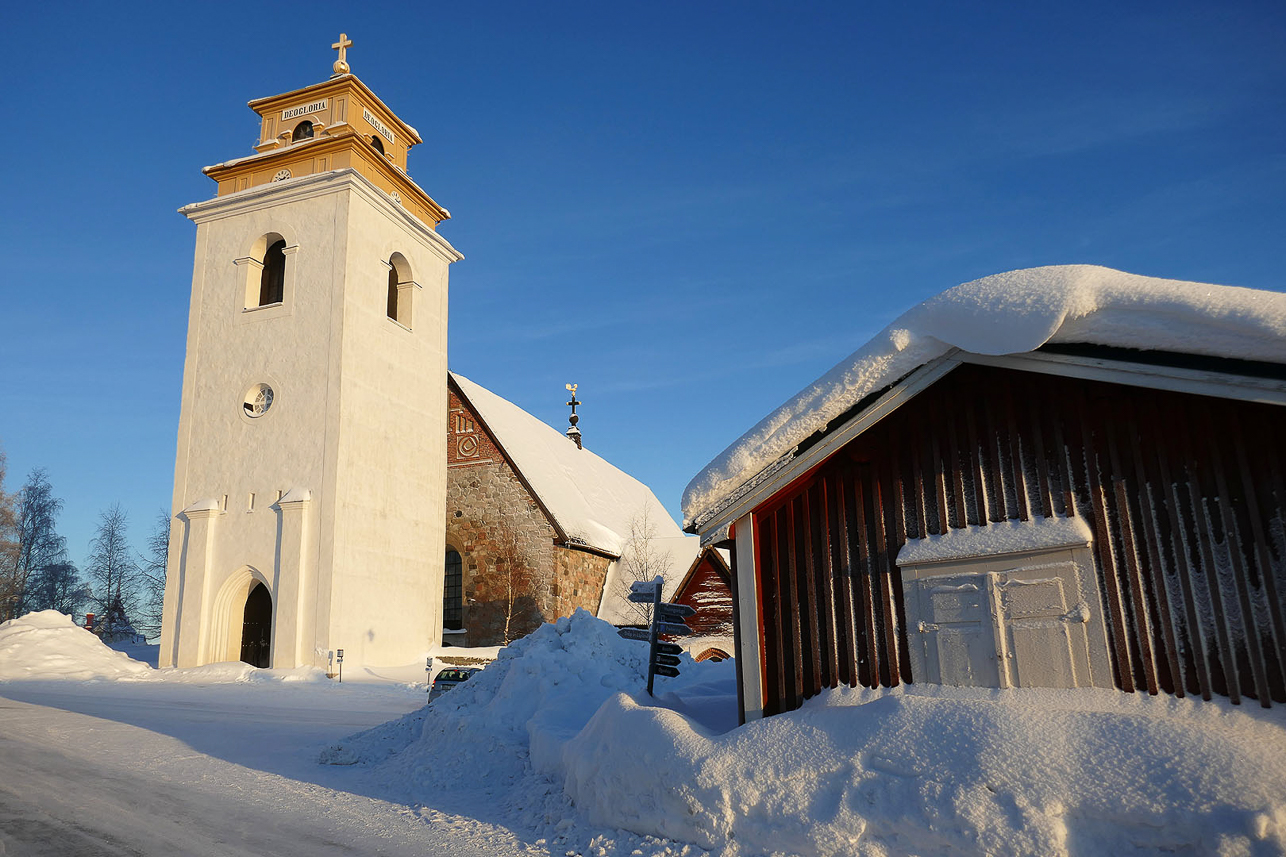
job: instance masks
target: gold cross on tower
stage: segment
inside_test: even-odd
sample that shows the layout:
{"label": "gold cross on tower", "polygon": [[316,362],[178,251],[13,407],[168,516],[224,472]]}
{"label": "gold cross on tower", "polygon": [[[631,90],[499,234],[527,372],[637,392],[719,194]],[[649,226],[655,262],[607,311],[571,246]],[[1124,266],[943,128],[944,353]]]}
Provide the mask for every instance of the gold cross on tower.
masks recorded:
{"label": "gold cross on tower", "polygon": [[346,34],[341,33],[340,40],[332,45],[332,49],[338,50],[338,59],[333,65],[333,70],[335,75],[341,75],[350,72],[350,67],[346,60],[346,49],[352,46],[353,42],[347,38]]}

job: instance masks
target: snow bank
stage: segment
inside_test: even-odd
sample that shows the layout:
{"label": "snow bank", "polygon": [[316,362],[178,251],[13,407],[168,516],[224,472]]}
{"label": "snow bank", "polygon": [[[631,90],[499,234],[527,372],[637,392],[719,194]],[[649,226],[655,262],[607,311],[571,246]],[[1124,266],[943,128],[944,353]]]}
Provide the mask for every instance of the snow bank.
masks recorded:
{"label": "snow bank", "polygon": [[[540,628],[500,651],[496,661],[442,697],[426,710],[350,738],[323,754],[323,761],[337,763],[373,762],[406,749],[400,762],[412,780],[438,781],[444,758],[466,756],[472,769],[502,764],[507,771],[530,757],[535,771],[558,772],[564,744],[577,734],[603,702],[616,693],[640,691],[646,674],[647,645],[622,639],[613,626],[582,610]],[[485,761],[490,752],[502,750],[510,759]],[[657,683],[658,692],[669,686],[663,677]],[[417,721],[423,723],[422,734],[415,735]],[[684,658],[689,671],[693,662]]]}
{"label": "snow bank", "polygon": [[566,792],[594,823],[692,842],[720,853],[824,855],[999,853],[1047,855],[1145,853],[1276,854],[1286,853],[1286,727],[1224,704],[1123,694],[1115,691],[980,690],[910,687],[886,692],[834,690],[794,713],[768,718],[722,736],[712,736],[680,715],[619,694],[611,699],[567,748]]}
{"label": "snow bank", "polygon": [[208,684],[270,682],[331,684],[332,680],[327,677],[325,671],[319,668],[308,666],[286,669],[270,669],[256,668],[242,661],[216,663],[186,668],[165,668],[156,673],[157,678],[173,683],[192,684]]}
{"label": "snow bank", "polygon": [[889,385],[955,347],[973,353],[993,355],[1026,353],[1050,342],[1077,342],[1119,347],[1162,350],[1281,363],[1286,361],[1286,294],[1241,288],[1144,277],[1094,265],[1037,267],[1000,274],[956,286],[910,309],[858,350],[762,420],[709,464],[686,488],[682,502],[685,527],[697,523],[727,500],[737,489],[866,396]]}
{"label": "snow bank", "polygon": [[801,710],[736,728],[733,664],[683,664],[680,679],[658,681],[656,700],[642,693],[645,646],[618,638],[613,628],[581,611],[508,647],[488,669],[425,709],[347,740],[322,755],[331,764],[374,763],[372,775],[409,803],[426,802],[477,783],[485,792],[468,800],[484,800],[512,825],[553,839],[555,853],[575,853],[579,835],[597,855],[610,840],[614,854],[692,853],[698,847],[724,857],[867,855],[1186,853],[1286,854],[1286,712],[1100,690],[995,690],[914,686],[882,691],[839,689],[812,700]]}
{"label": "snow bank", "polygon": [[219,663],[184,669],[169,668],[158,670],[108,646],[95,635],[74,623],[71,617],[53,610],[28,614],[0,625],[0,680],[85,680],[108,679],[152,680],[186,684],[206,684],[276,682],[330,684],[323,670],[313,667],[289,669],[259,669],[242,662]]}
{"label": "snow bank", "polygon": [[0,680],[42,679],[55,678],[78,680],[103,679],[148,679],[154,673],[150,667],[108,647],[96,636],[75,624],[71,617],[54,610],[33,612],[0,624]]}

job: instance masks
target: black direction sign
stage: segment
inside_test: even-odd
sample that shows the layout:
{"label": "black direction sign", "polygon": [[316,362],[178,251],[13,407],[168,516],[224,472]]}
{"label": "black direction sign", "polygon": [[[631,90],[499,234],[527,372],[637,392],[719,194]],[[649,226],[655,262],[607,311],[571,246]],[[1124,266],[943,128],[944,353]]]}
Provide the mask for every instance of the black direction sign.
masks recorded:
{"label": "black direction sign", "polygon": [[666,603],[657,606],[657,611],[661,619],[665,621],[680,621],[689,616],[695,615],[696,611],[693,607],[683,604],[676,604]]}
{"label": "black direction sign", "polygon": [[627,597],[630,602],[655,605],[651,625],[648,629],[628,628],[617,629],[619,636],[626,639],[650,642],[647,689],[652,695],[654,675],[676,677],[680,674],[677,668],[680,662],[681,646],[658,641],[657,634],[684,635],[693,633],[684,620],[697,612],[694,607],[682,604],[661,604],[662,578],[658,577],[652,581],[638,581],[631,583]]}

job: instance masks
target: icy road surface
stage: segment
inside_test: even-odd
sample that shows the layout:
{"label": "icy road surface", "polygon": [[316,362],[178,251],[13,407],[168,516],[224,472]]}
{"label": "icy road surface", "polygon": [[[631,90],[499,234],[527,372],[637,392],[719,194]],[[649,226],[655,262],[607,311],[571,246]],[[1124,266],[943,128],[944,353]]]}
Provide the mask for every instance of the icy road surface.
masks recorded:
{"label": "icy road surface", "polygon": [[317,765],[319,748],[351,733],[397,717],[424,703],[424,690],[384,686],[199,686],[154,683],[49,681],[0,683],[0,854],[7,855],[274,855],[509,855],[541,853],[501,826],[428,807],[408,807],[380,799],[381,791],[361,769]]}

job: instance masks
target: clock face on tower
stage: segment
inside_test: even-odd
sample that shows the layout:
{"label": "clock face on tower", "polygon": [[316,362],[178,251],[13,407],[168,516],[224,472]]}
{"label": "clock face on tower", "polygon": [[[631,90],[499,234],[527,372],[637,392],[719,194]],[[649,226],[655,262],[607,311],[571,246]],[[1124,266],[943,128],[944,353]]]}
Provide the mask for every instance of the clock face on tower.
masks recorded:
{"label": "clock face on tower", "polygon": [[269,385],[261,383],[253,386],[246,392],[242,406],[245,414],[253,419],[264,415],[271,407],[274,399],[274,392]]}

